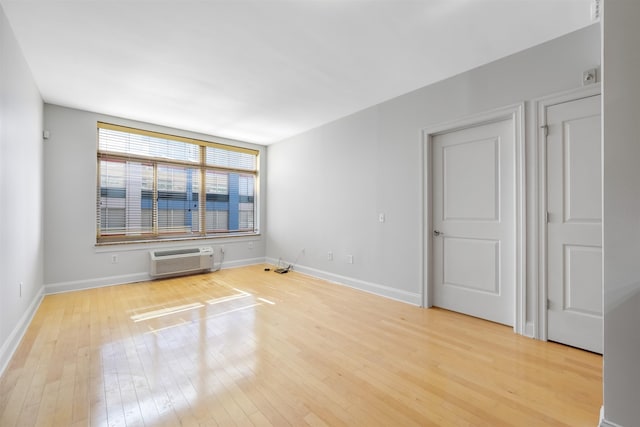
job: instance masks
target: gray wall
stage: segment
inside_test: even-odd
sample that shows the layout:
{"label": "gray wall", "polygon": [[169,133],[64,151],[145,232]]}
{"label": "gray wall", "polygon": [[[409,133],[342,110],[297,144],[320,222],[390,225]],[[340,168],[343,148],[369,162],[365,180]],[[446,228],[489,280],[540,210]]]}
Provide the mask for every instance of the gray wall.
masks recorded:
{"label": "gray wall", "polygon": [[0,6],[0,372],[2,372],[39,302],[42,294],[43,274],[43,233],[42,172],[42,99],[4,13]]}
{"label": "gray wall", "polygon": [[630,427],[639,425],[640,421],[640,279],[640,88],[637,79],[637,71],[640,67],[640,27],[640,3],[634,0],[605,1],[603,20],[603,117],[604,121],[603,132],[603,181],[604,201],[603,206],[604,298],[604,416],[606,421],[617,425]]}
{"label": "gray wall", "polygon": [[[47,104],[44,109],[44,126],[51,134],[45,145],[44,175],[45,233],[44,255],[45,259],[44,280],[47,293],[145,280],[149,279],[149,252],[152,248],[173,247],[223,246],[225,250],[225,267],[260,262],[264,259],[264,241],[262,236],[228,239],[212,239],[146,244],[126,244],[103,246],[96,246],[96,153],[97,139],[96,122],[102,121],[177,135],[240,145],[260,150],[260,173],[259,194],[264,194],[266,155],[264,147],[183,131]],[[264,203],[262,207],[260,218],[261,232],[265,231]],[[118,263],[112,263],[112,255],[118,255]]]}
{"label": "gray wall", "polygon": [[[582,71],[600,65],[600,25],[594,25],[555,40],[388,101],[268,147],[269,186],[267,190],[269,226],[266,255],[271,259],[284,258],[292,261],[301,250],[306,249],[298,262],[300,269],[363,289],[418,304],[422,288],[422,185],[423,179],[421,130],[427,127],[581,86]],[[535,118],[528,102],[526,150],[527,210],[527,286],[529,311],[533,310],[533,292],[537,281],[536,236],[536,197]],[[386,223],[378,222],[378,213],[386,214]],[[327,251],[334,251],[334,261],[327,260]],[[354,264],[347,263],[347,255],[354,255]]]}

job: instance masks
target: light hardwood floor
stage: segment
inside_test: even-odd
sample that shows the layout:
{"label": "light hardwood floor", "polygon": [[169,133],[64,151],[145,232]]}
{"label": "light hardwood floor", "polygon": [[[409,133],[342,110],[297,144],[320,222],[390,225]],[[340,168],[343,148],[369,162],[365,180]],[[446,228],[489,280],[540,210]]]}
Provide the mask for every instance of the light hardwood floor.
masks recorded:
{"label": "light hardwood floor", "polygon": [[282,275],[264,271],[260,265],[183,278],[108,287],[45,297],[18,350],[0,380],[0,426],[259,426],[502,426],[596,426],[601,402],[601,356],[560,345],[536,341],[514,334],[511,328],[438,309],[423,309],[332,284],[294,272]]}

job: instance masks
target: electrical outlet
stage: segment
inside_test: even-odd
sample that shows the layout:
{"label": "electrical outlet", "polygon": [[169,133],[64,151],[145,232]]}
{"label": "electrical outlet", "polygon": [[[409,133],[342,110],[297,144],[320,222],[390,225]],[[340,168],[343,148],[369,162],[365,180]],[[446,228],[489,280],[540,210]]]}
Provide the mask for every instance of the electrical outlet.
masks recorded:
{"label": "electrical outlet", "polygon": [[353,255],[349,254],[348,256],[347,254],[347,260],[349,264],[353,264],[354,263],[354,259]]}
{"label": "electrical outlet", "polygon": [[250,241],[249,243],[248,241],[248,249],[252,250],[254,247],[254,243]]}
{"label": "electrical outlet", "polygon": [[330,261],[334,260],[333,259],[333,252],[331,251],[329,251],[327,255],[327,259]]}
{"label": "electrical outlet", "polygon": [[380,223],[384,223],[385,221],[385,214],[383,213],[379,213],[378,219]]}
{"label": "electrical outlet", "polygon": [[111,263],[113,264],[117,264],[119,259],[119,258],[117,254],[113,254],[111,257]]}
{"label": "electrical outlet", "polygon": [[19,285],[19,296],[22,297],[22,292],[23,282],[20,282]]}

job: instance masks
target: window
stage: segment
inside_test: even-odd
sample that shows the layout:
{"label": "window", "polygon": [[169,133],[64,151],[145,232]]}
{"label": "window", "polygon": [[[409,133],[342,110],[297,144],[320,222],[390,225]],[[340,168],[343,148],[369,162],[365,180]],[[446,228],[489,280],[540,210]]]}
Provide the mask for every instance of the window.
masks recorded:
{"label": "window", "polygon": [[98,122],[98,139],[97,162],[98,173],[97,204],[97,243],[172,238],[199,237],[253,233],[257,233],[256,214],[257,205],[255,192],[258,158],[258,151]]}

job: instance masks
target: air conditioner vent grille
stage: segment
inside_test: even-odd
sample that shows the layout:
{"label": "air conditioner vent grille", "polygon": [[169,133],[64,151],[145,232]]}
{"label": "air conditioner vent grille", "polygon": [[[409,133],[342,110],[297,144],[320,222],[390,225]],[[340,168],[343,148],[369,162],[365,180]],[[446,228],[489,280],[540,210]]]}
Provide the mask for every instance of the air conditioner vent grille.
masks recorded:
{"label": "air conditioner vent grille", "polygon": [[175,249],[159,251],[155,251],[154,254],[157,257],[162,257],[175,255],[188,254],[193,254],[200,253],[200,248],[189,248],[185,249]]}
{"label": "air conditioner vent grille", "polygon": [[155,278],[175,276],[196,273],[213,269],[214,259],[213,247],[202,247],[200,248],[179,248],[155,251],[150,251],[150,269],[149,273],[151,277]]}
{"label": "air conditioner vent grille", "polygon": [[156,268],[156,273],[159,275],[172,274],[187,271],[196,271],[201,269],[200,264],[200,256],[193,256],[195,257],[174,258],[162,259],[157,261]]}

